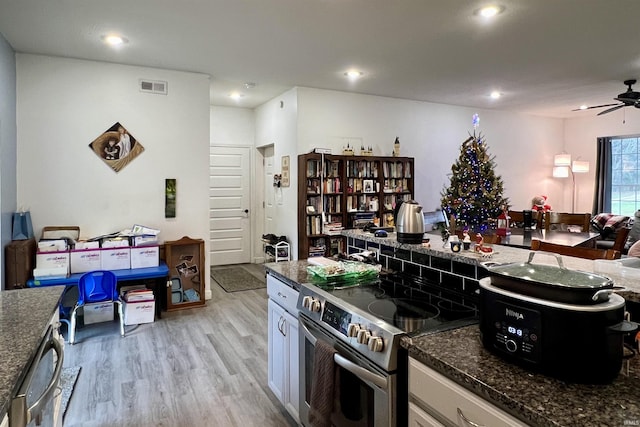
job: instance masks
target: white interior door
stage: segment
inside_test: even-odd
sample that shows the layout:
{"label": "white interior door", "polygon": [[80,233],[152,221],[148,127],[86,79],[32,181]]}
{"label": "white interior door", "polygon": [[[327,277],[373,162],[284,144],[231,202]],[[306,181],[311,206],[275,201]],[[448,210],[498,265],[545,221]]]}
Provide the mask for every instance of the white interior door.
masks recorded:
{"label": "white interior door", "polygon": [[222,265],[244,263],[249,263],[251,254],[251,227],[250,214],[251,190],[250,186],[251,174],[251,152],[249,147],[220,147],[210,147],[210,265]]}
{"label": "white interior door", "polygon": [[270,233],[275,234],[274,229],[275,196],[273,183],[274,167],[274,147],[270,146],[265,148],[263,152],[264,168],[265,179],[264,182],[264,195],[265,199],[264,204],[264,234]]}

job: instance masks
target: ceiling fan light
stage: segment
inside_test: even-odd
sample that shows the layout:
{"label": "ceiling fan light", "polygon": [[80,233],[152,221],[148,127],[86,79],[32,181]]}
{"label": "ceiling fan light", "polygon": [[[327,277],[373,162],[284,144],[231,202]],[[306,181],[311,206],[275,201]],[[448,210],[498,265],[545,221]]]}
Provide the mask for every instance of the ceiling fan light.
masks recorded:
{"label": "ceiling fan light", "polygon": [[582,105],[578,108],[581,110],[585,110],[588,109],[588,106],[586,105]]}

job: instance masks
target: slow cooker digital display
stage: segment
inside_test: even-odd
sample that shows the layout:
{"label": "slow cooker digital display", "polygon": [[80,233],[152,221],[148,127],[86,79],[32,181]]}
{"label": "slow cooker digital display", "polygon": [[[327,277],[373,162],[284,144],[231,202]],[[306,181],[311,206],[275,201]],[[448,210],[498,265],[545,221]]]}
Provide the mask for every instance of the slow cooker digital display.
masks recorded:
{"label": "slow cooker digital display", "polygon": [[512,326],[507,326],[507,332],[514,335],[521,337],[523,336],[523,330]]}

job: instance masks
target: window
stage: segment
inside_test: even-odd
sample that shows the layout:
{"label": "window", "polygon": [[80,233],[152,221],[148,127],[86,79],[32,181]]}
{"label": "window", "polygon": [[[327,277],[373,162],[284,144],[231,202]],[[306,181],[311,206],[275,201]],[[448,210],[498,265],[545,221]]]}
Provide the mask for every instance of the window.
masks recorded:
{"label": "window", "polygon": [[610,165],[611,176],[609,184],[611,198],[609,211],[617,214],[631,216],[640,208],[640,135],[608,138],[611,145],[611,167]]}

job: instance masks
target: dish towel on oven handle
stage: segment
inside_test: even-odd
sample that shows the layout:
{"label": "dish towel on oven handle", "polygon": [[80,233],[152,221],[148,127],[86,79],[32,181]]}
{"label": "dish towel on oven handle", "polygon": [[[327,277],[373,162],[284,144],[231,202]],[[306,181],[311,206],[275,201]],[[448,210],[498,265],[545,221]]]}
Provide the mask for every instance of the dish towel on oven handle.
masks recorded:
{"label": "dish towel on oven handle", "polygon": [[313,427],[331,427],[330,417],[334,408],[334,390],[339,381],[338,375],[339,371],[336,366],[334,360],[334,355],[338,352],[329,344],[321,339],[317,339],[314,349],[314,364],[312,376],[309,421]]}

